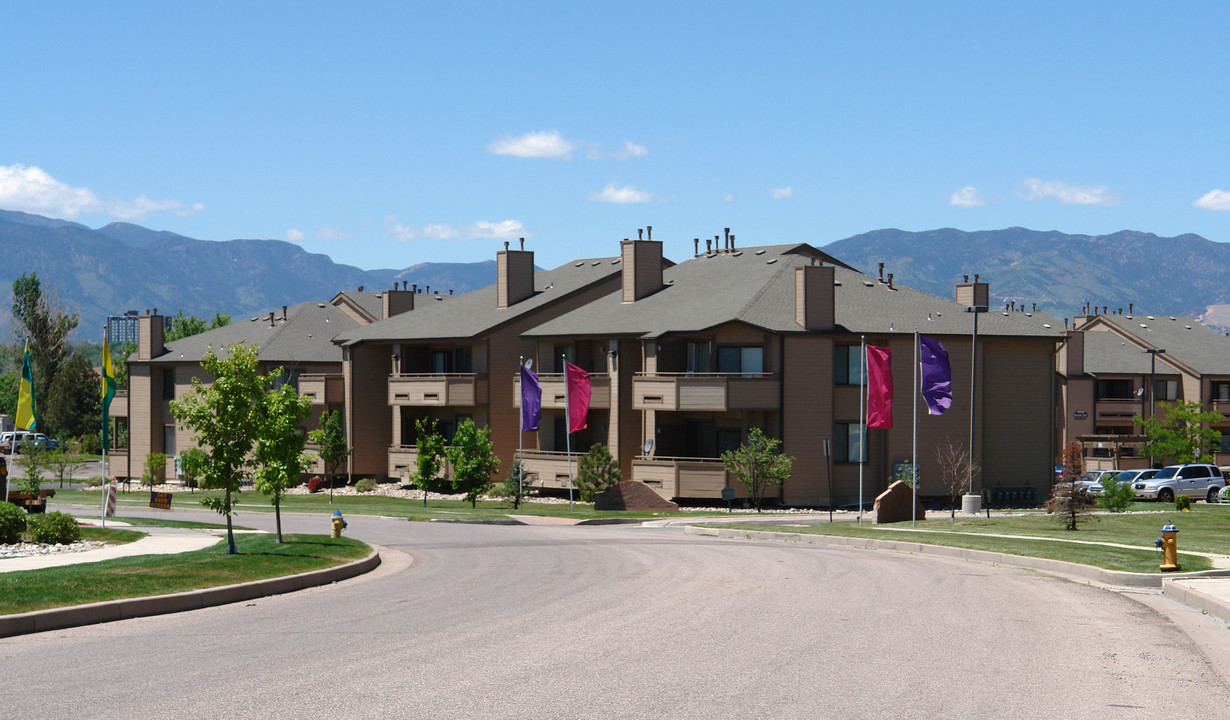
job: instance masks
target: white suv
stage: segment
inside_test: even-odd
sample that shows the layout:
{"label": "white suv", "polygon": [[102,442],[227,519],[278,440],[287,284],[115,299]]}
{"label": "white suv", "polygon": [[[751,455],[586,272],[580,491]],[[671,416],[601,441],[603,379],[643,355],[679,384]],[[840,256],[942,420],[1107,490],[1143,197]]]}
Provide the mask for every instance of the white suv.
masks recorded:
{"label": "white suv", "polygon": [[1151,478],[1133,483],[1133,488],[1137,499],[1155,499],[1161,502],[1172,503],[1178,495],[1186,495],[1195,500],[1203,498],[1210,502],[1217,502],[1219,491],[1227,485],[1219,466],[1208,464],[1183,464],[1167,466],[1160,470]]}

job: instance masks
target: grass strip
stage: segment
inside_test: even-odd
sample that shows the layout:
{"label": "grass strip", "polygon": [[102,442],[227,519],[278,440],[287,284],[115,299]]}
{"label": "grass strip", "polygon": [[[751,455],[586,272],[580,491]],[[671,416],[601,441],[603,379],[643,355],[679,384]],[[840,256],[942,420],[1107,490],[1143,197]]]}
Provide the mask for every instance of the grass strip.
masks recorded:
{"label": "grass strip", "polygon": [[[937,527],[938,532],[916,532],[843,522],[791,526],[765,523],[741,523],[714,525],[710,527],[733,527],[746,530],[867,538],[886,541],[909,542],[1058,560],[1118,571],[1145,573],[1159,573],[1160,558],[1157,549],[1136,549],[1078,543],[1071,540],[1095,540],[1080,533],[1069,533],[1059,540],[1037,540],[1025,538],[999,537],[987,533],[1001,533],[1001,528],[995,527],[981,533],[972,530],[945,532]],[[1180,553],[1179,561],[1184,571],[1197,571],[1214,569],[1208,558]],[[950,526],[952,521],[927,521],[918,523],[921,529],[925,524],[941,522]]]}
{"label": "grass strip", "polygon": [[[117,516],[108,519],[108,521],[120,521],[134,526],[202,529],[210,529],[225,530],[227,526],[223,523],[211,523],[160,518],[135,516],[129,517]],[[80,515],[73,515],[78,519],[94,521],[100,521],[100,518]],[[234,525],[234,530],[252,530],[252,528]]]}
{"label": "grass strip", "polygon": [[366,557],[371,548],[358,540],[312,535],[285,535],[286,542],[279,545],[273,535],[245,534],[236,537],[238,554],[228,556],[226,543],[222,542],[205,549],[170,556],[150,555],[0,574],[0,614],[11,614],[127,598],[160,595],[278,577],[332,567]]}

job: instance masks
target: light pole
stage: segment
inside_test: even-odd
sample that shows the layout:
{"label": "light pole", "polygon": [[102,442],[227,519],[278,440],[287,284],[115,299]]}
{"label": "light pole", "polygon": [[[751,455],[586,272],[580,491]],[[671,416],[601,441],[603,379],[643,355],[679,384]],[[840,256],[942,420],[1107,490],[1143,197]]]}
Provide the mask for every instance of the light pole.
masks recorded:
{"label": "light pole", "polygon": [[1142,352],[1149,354],[1151,362],[1149,395],[1150,397],[1150,418],[1155,417],[1155,392],[1156,388],[1155,379],[1155,368],[1157,355],[1166,353],[1166,350],[1161,348],[1145,348]]}
{"label": "light pole", "polygon": [[963,512],[969,512],[972,507],[972,512],[976,513],[979,509],[972,498],[980,497],[973,494],[974,445],[976,397],[976,359],[978,324],[978,315],[988,311],[988,305],[973,305],[965,307],[965,312],[973,314],[973,324],[971,354],[971,379],[970,412],[968,479],[968,493],[963,503]]}

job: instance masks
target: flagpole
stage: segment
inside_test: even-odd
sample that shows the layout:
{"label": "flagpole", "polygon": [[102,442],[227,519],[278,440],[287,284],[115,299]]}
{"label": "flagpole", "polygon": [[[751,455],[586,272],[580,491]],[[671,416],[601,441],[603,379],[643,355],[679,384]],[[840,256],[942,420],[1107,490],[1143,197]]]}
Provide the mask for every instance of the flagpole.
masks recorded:
{"label": "flagpole", "polygon": [[914,358],[913,365],[914,379],[913,384],[914,388],[913,399],[913,424],[911,462],[910,470],[913,488],[912,511],[912,526],[916,526],[917,491],[919,481],[918,474],[917,451],[918,407],[918,396],[921,390],[919,375],[919,334],[915,326],[914,335]]}
{"label": "flagpole", "polygon": [[[518,454],[518,469],[519,473],[518,482],[518,504],[523,494],[523,479],[524,475],[523,456],[523,443],[525,428],[525,414],[526,410],[524,396],[524,388],[522,386],[521,399],[520,428]],[[519,369],[518,373],[519,377],[523,377],[522,369],[524,366],[524,356],[519,356]]]}
{"label": "flagpole", "polygon": [[569,491],[570,511],[574,510],[573,495],[573,472],[571,462],[571,448],[570,441],[571,437],[570,418],[570,398],[566,355],[560,355],[565,365],[563,365],[565,385],[565,408],[567,461],[569,476]]}
{"label": "flagpole", "polygon": [[[106,526],[107,508],[107,496],[108,492],[107,485],[107,449],[105,441],[102,445],[102,481],[101,485],[102,493],[101,505],[102,509],[102,518],[101,525],[104,530]],[[109,421],[108,414],[104,411],[100,419],[104,426],[100,428],[100,438],[108,438],[109,434],[105,425]],[[106,362],[107,358],[103,358],[103,377],[102,381],[105,389],[106,383]],[[104,338],[103,347],[108,348],[108,338],[106,325],[104,325],[103,340]]]}
{"label": "flagpole", "polygon": [[866,426],[866,406],[865,401],[867,365],[865,336],[860,336],[861,353],[860,378],[860,396],[859,461],[859,489],[858,524],[862,525],[863,503],[863,479],[864,469]]}

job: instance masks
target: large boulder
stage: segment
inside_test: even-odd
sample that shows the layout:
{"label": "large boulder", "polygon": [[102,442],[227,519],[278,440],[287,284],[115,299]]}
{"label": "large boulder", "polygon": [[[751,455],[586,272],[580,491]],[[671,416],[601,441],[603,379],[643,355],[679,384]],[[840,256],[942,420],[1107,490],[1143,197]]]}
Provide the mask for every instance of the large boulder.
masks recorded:
{"label": "large boulder", "polygon": [[646,511],[657,512],[678,512],[678,504],[663,498],[656,492],[642,482],[631,480],[625,480],[595,496],[594,510]]}
{"label": "large boulder", "polygon": [[[926,514],[920,501],[915,505],[913,489],[903,481],[895,481],[882,493],[876,497],[872,514],[872,522],[876,524],[909,521],[915,517],[923,520]],[[916,514],[912,515],[912,505]]]}

